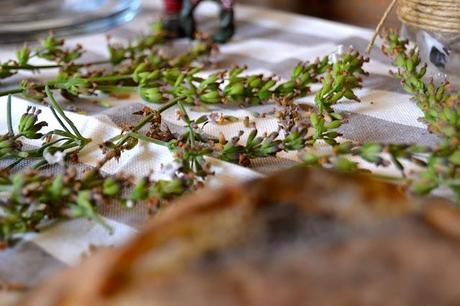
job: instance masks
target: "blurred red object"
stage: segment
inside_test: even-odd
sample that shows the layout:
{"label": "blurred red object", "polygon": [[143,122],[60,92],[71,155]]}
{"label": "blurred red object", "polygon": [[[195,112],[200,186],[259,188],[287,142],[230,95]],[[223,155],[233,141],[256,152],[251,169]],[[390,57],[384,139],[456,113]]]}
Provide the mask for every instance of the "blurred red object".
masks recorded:
{"label": "blurred red object", "polygon": [[169,14],[179,14],[182,8],[182,0],[164,0],[164,4],[166,13]]}

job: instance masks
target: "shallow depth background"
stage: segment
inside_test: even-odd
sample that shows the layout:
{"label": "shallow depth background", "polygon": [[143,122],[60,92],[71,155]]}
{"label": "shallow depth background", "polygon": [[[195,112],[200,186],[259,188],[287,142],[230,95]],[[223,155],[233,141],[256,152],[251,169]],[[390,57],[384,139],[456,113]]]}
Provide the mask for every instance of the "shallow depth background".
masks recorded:
{"label": "shallow depth background", "polygon": [[[388,6],[391,0],[235,0],[238,2],[284,10],[301,14],[305,14],[338,21],[366,27],[375,27],[380,19],[383,13]],[[393,27],[400,26],[394,11],[387,24]]]}

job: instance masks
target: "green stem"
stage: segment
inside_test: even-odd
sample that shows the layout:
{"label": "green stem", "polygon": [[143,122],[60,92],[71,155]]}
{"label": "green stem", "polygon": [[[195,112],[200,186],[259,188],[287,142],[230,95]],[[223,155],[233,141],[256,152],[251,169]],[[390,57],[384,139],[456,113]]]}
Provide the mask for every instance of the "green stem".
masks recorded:
{"label": "green stem", "polygon": [[69,144],[65,144],[60,147],[59,146],[60,151],[64,151],[68,149],[73,149],[71,148],[79,147],[81,150],[82,146],[76,143],[67,143]]}
{"label": "green stem", "polygon": [[80,133],[72,121],[67,117],[62,109],[58,103],[55,99],[48,86],[49,85],[45,86],[45,91],[49,100],[52,105],[52,106],[70,126],[71,128],[74,132],[77,137],[81,139],[85,139]]}
{"label": "green stem", "polygon": [[58,68],[63,66],[61,65],[56,65],[58,64],[50,65],[30,65],[26,64],[28,65],[19,65],[15,66],[15,65],[6,66],[5,68],[9,70],[34,70],[45,69]]}
{"label": "green stem", "polygon": [[[28,64],[24,65],[13,65],[5,66],[3,67],[9,70],[34,70],[47,69],[60,68],[64,66],[65,65],[60,64],[42,65],[35,65]],[[111,60],[102,60],[98,61],[90,62],[86,63],[74,64],[76,66],[81,67],[88,66],[105,64],[109,64]]]}
{"label": "green stem", "polygon": [[167,110],[178,103],[179,100],[177,98],[175,99],[174,99],[170,102],[169,102],[161,107],[157,110],[160,114],[161,113]]}
{"label": "green stem", "polygon": [[[21,157],[17,160],[9,165],[5,168],[3,169],[11,169],[13,168],[22,161],[26,159],[41,158],[42,158],[43,152],[48,148],[58,143],[69,139],[63,138],[62,138],[49,143],[47,143],[43,146],[37,149],[26,151],[21,152],[23,153],[27,153],[27,157]],[[62,150],[62,151],[68,149],[75,147],[80,145],[73,143],[69,143],[58,148]],[[41,160],[41,161],[37,163],[34,167],[35,168],[38,164],[38,168],[39,167],[46,165],[46,161]]]}
{"label": "green stem", "polygon": [[127,135],[131,137],[136,138],[139,140],[145,141],[146,142],[155,144],[167,147],[168,145],[168,143],[160,140],[149,137],[145,135],[133,132],[129,132]]}
{"label": "green stem", "polygon": [[21,158],[18,159],[6,167],[7,168],[1,169],[4,170],[9,170],[13,168],[17,165],[26,158],[21,157]]}
{"label": "green stem", "polygon": [[56,112],[55,108],[54,107],[50,107],[50,109],[56,119],[61,126],[64,130],[66,132],[74,137],[76,136],[72,134],[72,133],[67,127],[64,123],[60,118]]}
{"label": "green stem", "polygon": [[112,62],[109,60],[98,60],[100,61],[96,61],[85,63],[75,64],[78,66],[87,66],[98,65],[109,64]]}
{"label": "green stem", "polygon": [[95,77],[86,79],[86,81],[91,82],[97,82],[114,81],[123,80],[132,79],[132,75],[116,75],[114,76],[109,76]]}
{"label": "green stem", "polygon": [[195,133],[192,127],[191,126],[191,121],[185,108],[182,103],[178,102],[178,106],[184,117],[184,121],[185,121],[187,125],[187,129],[189,130],[189,140],[190,144],[193,148],[195,140]]}
{"label": "green stem", "polygon": [[16,140],[22,137],[23,137],[25,136],[21,133],[20,133],[18,134],[17,134],[13,136],[13,140]]}
{"label": "green stem", "polygon": [[39,152],[42,152],[47,148],[56,144],[64,140],[68,140],[65,138],[61,138],[59,139],[58,139],[54,141],[44,144],[44,145],[35,151]]}
{"label": "green stem", "polygon": [[11,114],[12,116],[11,109],[11,104],[12,96],[10,95],[8,95],[7,106],[7,121],[8,133],[12,135],[14,135],[14,131],[12,125],[12,119]]}
{"label": "green stem", "polygon": [[32,166],[33,169],[37,169],[37,170],[44,166],[48,164],[46,160],[42,160],[36,163],[36,164]]}
{"label": "green stem", "polygon": [[[142,127],[153,119],[156,114],[154,113],[152,113],[142,119],[131,131],[131,132],[135,132],[139,131]],[[170,102],[166,104],[157,110],[159,114],[170,108],[178,103],[178,100],[175,99]]]}
{"label": "green stem", "polygon": [[[132,133],[132,132],[136,133],[138,131],[154,118],[155,114],[156,113],[151,113],[136,124],[130,132]],[[128,134],[124,134],[116,136],[110,139],[111,142],[115,141],[120,140],[118,144],[120,146],[124,144],[129,137],[129,132]],[[178,103],[178,99],[176,98],[161,107],[156,112],[161,113],[172,107]]]}
{"label": "green stem", "polygon": [[24,92],[22,88],[14,88],[16,89],[12,89],[3,91],[0,92],[0,97],[3,96],[15,94]]}

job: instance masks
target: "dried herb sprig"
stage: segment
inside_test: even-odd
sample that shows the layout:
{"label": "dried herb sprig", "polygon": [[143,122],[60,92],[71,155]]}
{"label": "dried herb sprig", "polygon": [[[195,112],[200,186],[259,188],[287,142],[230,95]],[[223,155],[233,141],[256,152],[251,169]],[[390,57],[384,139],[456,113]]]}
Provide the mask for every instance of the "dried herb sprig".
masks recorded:
{"label": "dried herb sprig", "polygon": [[[403,161],[407,161],[424,168],[427,166],[426,159],[427,154],[433,151],[429,148],[424,146],[403,144],[392,144],[366,143],[360,144],[347,141],[334,146],[331,153],[320,154],[310,151],[305,152],[300,156],[306,166],[319,166],[327,168],[334,168],[341,171],[368,171],[360,167],[359,160],[370,163],[377,167],[386,167],[393,165],[401,171],[401,176],[407,178]],[[358,160],[352,160],[351,157],[357,157]]]}
{"label": "dried herb sprig", "polygon": [[427,168],[420,174],[413,187],[413,191],[423,194],[427,194],[439,187],[444,186],[450,188],[460,202],[460,173],[458,169],[460,165],[460,105],[459,94],[451,89],[447,80],[437,84],[431,79],[426,81],[427,66],[421,63],[421,59],[417,47],[410,48],[407,41],[401,39],[397,33],[390,31],[385,34],[386,43],[382,51],[393,59],[393,63],[398,67],[398,71],[393,74],[396,78],[400,79],[405,90],[413,95],[415,101],[424,114],[422,121],[426,123],[429,131],[440,137],[440,143],[433,151],[427,160]]}
{"label": "dried herb sprig", "polygon": [[151,71],[145,66],[139,66],[134,73],[134,79],[140,86],[138,91],[144,100],[154,103],[163,103],[172,99],[178,99],[183,103],[192,105],[205,104],[228,104],[244,106],[261,104],[269,101],[287,97],[294,98],[306,95],[309,91],[309,85],[317,81],[317,77],[328,67],[324,60],[309,64],[304,63],[294,68],[293,76],[291,80],[278,84],[275,77],[266,77],[262,75],[242,75],[247,67],[235,67],[227,71],[217,72],[206,78],[197,76],[203,70],[196,68],[182,70],[175,68]]}
{"label": "dried herb sprig", "polygon": [[[298,150],[305,148],[311,148],[316,141],[321,140],[330,145],[332,149],[330,153],[319,154],[309,149],[300,156],[305,165],[332,168],[344,171],[363,171],[356,159],[349,159],[356,156],[360,160],[373,164],[378,167],[386,167],[393,164],[399,170],[404,178],[407,174],[402,161],[407,161],[426,169],[430,165],[426,158],[436,151],[431,148],[416,145],[406,144],[357,143],[349,142],[339,142],[337,138],[341,135],[336,131],[345,121],[342,115],[335,112],[333,106],[343,98],[359,101],[353,90],[361,87],[361,76],[368,75],[361,66],[369,60],[362,57],[356,52],[351,51],[336,59],[331,69],[322,80],[323,87],[318,91],[315,97],[316,108],[303,108],[292,101],[286,100],[279,103],[281,110],[277,112],[280,128],[286,135],[285,140],[285,147]],[[411,51],[410,58],[418,62],[411,67],[412,71],[416,71],[416,67],[421,61],[414,56],[414,51]],[[405,50],[400,46],[406,46],[398,41],[392,49],[400,51]],[[420,193],[421,189],[418,184],[414,184],[414,190]],[[421,78],[427,72],[423,70],[416,75]],[[407,72],[400,71],[397,75],[407,77]],[[412,76],[411,81],[418,86],[424,86],[416,82]],[[425,188],[432,185],[421,184]],[[409,178],[406,182],[412,182]]]}
{"label": "dried herb sprig", "polygon": [[[0,92],[0,96],[15,93],[20,93],[27,97],[40,101],[45,97],[45,88],[48,87],[53,90],[60,90],[65,97],[76,97],[80,95],[84,96],[93,94],[98,91],[110,93],[114,93],[130,91],[134,92],[140,87],[141,96],[144,91],[142,87],[146,82],[153,81],[158,74],[163,75],[166,77],[181,73],[180,66],[172,67],[169,62],[176,59],[160,59],[152,53],[150,56],[143,58],[141,63],[128,62],[120,68],[108,73],[103,73],[99,71],[95,71],[85,74],[80,73],[78,70],[72,71],[61,71],[54,80],[43,82],[28,79],[22,80],[20,88]],[[213,50],[212,45],[198,42],[191,49],[178,57],[183,63],[187,62],[191,62]],[[199,52],[194,50],[199,47]]]}
{"label": "dried herb sprig", "polygon": [[[89,62],[81,64],[76,64],[75,61],[81,58],[84,51],[81,45],[77,45],[72,48],[64,48],[64,39],[58,39],[52,34],[51,34],[39,43],[41,44],[32,51],[27,44],[16,52],[16,58],[0,64],[0,79],[4,79],[16,74],[21,70],[33,71],[36,72],[45,69],[59,69],[62,71],[74,71],[80,68],[90,66],[111,63],[107,60]],[[44,65],[34,65],[29,62],[34,58],[40,58],[55,63]]]}
{"label": "dried herb sprig", "polygon": [[[22,80],[20,87],[0,92],[0,96],[20,93],[27,97],[40,101],[45,97],[45,86],[53,90],[60,90],[64,97],[73,98],[79,95],[88,95],[99,91],[111,93],[128,92],[135,92],[139,86],[134,74],[135,71],[147,70],[152,71],[156,69],[189,67],[193,62],[215,50],[215,45],[209,42],[196,42],[191,49],[176,57],[170,58],[164,56],[154,47],[164,42],[164,32],[160,23],[155,23],[150,33],[141,37],[135,42],[125,46],[118,44],[108,44],[110,59],[91,63],[78,64],[74,62],[85,52],[79,44],[73,48],[64,48],[64,39],[57,39],[51,35],[45,39],[33,54],[27,46],[18,51],[16,60],[12,60],[0,65],[0,78],[5,78],[17,73],[20,69],[35,70],[50,68],[59,68],[56,79],[45,82],[29,79]],[[40,57],[57,63],[52,65],[33,66],[29,62],[32,57]],[[109,63],[113,66],[108,72],[103,69],[89,69],[92,65]]]}
{"label": "dried herb sprig", "polygon": [[[37,71],[45,69],[53,69],[58,68],[60,72],[68,75],[78,72],[79,69],[102,64],[110,64],[117,65],[127,60],[132,60],[143,55],[145,51],[149,50],[165,41],[165,33],[160,22],[152,23],[149,33],[140,37],[134,42],[124,46],[120,44],[114,44],[108,43],[108,47],[110,59],[83,63],[74,63],[79,60],[85,51],[82,46],[78,44],[72,48],[64,47],[65,40],[61,38],[56,38],[52,33],[40,42],[40,44],[32,51],[27,44],[16,52],[16,58],[0,64],[0,79],[7,78],[17,73],[21,70]],[[29,62],[34,58],[39,58],[47,60],[55,63],[46,65],[34,65]]]}
{"label": "dried herb sprig", "polygon": [[319,76],[332,67],[326,58],[310,63],[299,63],[293,70],[291,79],[285,82],[279,83],[274,76],[267,78],[262,75],[242,75],[247,67],[236,67],[229,70],[216,73],[207,78],[197,76],[203,69],[196,67],[191,67],[190,64],[197,59],[213,51],[213,45],[203,42],[196,42],[192,49],[173,59],[162,58],[154,54],[140,56],[136,61],[128,60],[127,65],[121,65],[110,73],[101,75],[93,73],[87,75],[60,73],[56,79],[49,81],[44,84],[33,80],[23,80],[21,88],[0,92],[0,96],[9,93],[19,93],[39,101],[45,97],[44,90],[46,86],[54,90],[59,89],[67,97],[92,94],[98,91],[112,93],[137,91],[144,100],[154,103],[164,103],[172,99],[178,99],[185,104],[214,104],[218,103],[243,105],[252,105],[283,98],[295,98],[304,96],[310,92],[309,85],[318,81]]}
{"label": "dried herb sprig", "polygon": [[[355,97],[353,90],[360,87],[362,76],[366,75],[361,66],[368,60],[350,49],[338,60],[332,64],[327,57],[311,64],[301,63],[294,68],[291,80],[277,85],[274,79],[256,75],[242,76],[245,67],[235,67],[228,71],[216,73],[205,79],[195,76],[200,69],[196,68],[184,73],[170,70],[150,72],[139,70],[135,72],[137,82],[151,87],[141,94],[148,96],[154,102],[171,101],[157,111],[151,112],[137,124],[125,132],[124,136],[117,137],[106,143],[107,147],[116,148],[117,146],[113,141],[129,137],[139,139],[138,131],[165,110],[175,104],[179,105],[179,116],[185,123],[185,134],[177,135],[167,145],[175,154],[188,161],[190,170],[196,174],[204,173],[205,156],[211,156],[226,161],[248,166],[251,159],[263,157],[275,156],[280,151],[298,150],[314,144],[319,138],[336,145],[335,138],[339,135],[334,129],[340,126],[342,118],[339,114],[325,112],[332,110],[332,105],[339,102],[346,95]],[[240,142],[243,132],[229,140],[222,135],[217,139],[204,135],[199,126],[207,124],[210,119],[207,115],[191,121],[183,103],[193,104],[197,100],[208,103],[233,103],[237,101],[244,103],[253,101],[257,103],[271,98],[282,99],[280,103],[286,108],[290,107],[296,111],[284,112],[285,116],[297,115],[300,119],[303,115],[292,100],[295,96],[307,93],[310,82],[318,81],[319,75],[324,73],[329,76],[327,80],[333,80],[334,86],[328,90],[337,95],[327,94],[320,100],[331,105],[325,109],[318,108],[317,113],[311,113],[300,120],[295,119],[283,127],[285,138],[280,138],[277,131],[266,135],[258,135],[257,129],[250,132],[245,143]],[[169,84],[170,91],[166,94],[161,92],[166,90],[160,89],[159,79]],[[325,80],[322,89],[325,94],[328,83]],[[143,139],[154,143],[155,139],[145,139],[146,135],[142,135]],[[295,85],[288,90],[287,83]],[[163,138],[158,143],[166,145]],[[154,135],[160,135],[162,131],[156,131]],[[335,121],[330,121],[333,115]],[[221,87],[224,82],[227,86]]]}
{"label": "dried herb sprig", "polygon": [[94,201],[100,202],[108,200],[117,192],[113,178],[104,179],[91,172],[79,179],[75,169],[68,169],[65,173],[55,176],[49,176],[33,171],[28,171],[24,173],[19,173],[12,176],[4,172],[0,175],[0,189],[4,198],[0,203],[2,214],[0,218],[0,240],[8,242],[18,234],[28,232],[38,231],[40,226],[54,220],[73,217],[87,217],[100,223],[105,224],[95,210]]}
{"label": "dried herb sprig", "polygon": [[[319,155],[311,152],[304,154],[302,158],[306,164],[337,168],[342,170],[353,171],[359,169],[358,163],[349,159],[350,156],[356,156],[377,166],[386,166],[393,164],[406,176],[402,160],[408,161],[421,167],[420,171],[408,178],[406,183],[410,186],[412,191],[419,194],[426,195],[438,188],[449,188],[460,203],[460,174],[459,170],[460,162],[460,105],[459,94],[451,89],[448,81],[443,81],[438,84],[433,80],[426,78],[427,66],[421,62],[417,47],[410,48],[407,40],[402,40],[396,32],[389,31],[385,35],[385,43],[382,49],[385,54],[392,58],[394,65],[399,69],[393,75],[402,82],[403,87],[408,93],[412,94],[415,101],[424,114],[422,121],[427,124],[428,130],[438,136],[440,141],[438,145],[432,148],[406,144],[379,144],[375,143],[355,144],[348,142],[334,145],[332,153]],[[293,126],[292,122],[284,120],[284,124],[289,127]]]}
{"label": "dried herb sprig", "polygon": [[315,100],[316,108],[308,107],[306,110],[289,98],[278,101],[279,110],[276,113],[279,123],[279,127],[285,136],[283,143],[285,150],[297,150],[314,145],[317,141],[321,140],[330,145],[334,146],[338,144],[337,138],[341,135],[336,131],[345,122],[345,118],[340,114],[334,111],[333,106],[345,99],[349,99],[359,101],[358,97],[353,93],[355,89],[361,88],[362,84],[362,78],[368,75],[363,69],[363,65],[370,60],[362,56],[357,52],[350,49],[345,52],[338,57],[335,57],[335,61],[324,66],[325,70],[325,76],[320,79],[322,86],[320,90],[316,93]]}
{"label": "dried herb sprig", "polygon": [[[280,151],[298,150],[313,144],[320,139],[324,140],[332,145],[336,144],[335,139],[339,134],[334,130],[339,127],[343,118],[338,114],[325,112],[332,110],[332,105],[352,94],[354,98],[353,90],[360,87],[361,77],[366,75],[362,67],[367,60],[356,52],[349,49],[342,58],[331,64],[327,57],[312,64],[301,63],[293,69],[292,80],[277,85],[273,79],[265,79],[261,76],[240,76],[245,68],[236,67],[226,72],[213,74],[208,79],[194,78],[195,70],[191,71],[189,75],[184,74],[178,75],[174,82],[175,91],[172,97],[178,103],[180,110],[180,116],[186,124],[186,133],[180,136],[169,145],[178,148],[195,152],[181,155],[186,157],[193,156],[196,160],[191,162],[196,165],[203,165],[204,156],[212,156],[222,160],[248,166],[251,159],[263,157],[275,156]],[[267,135],[258,135],[257,129],[250,132],[245,143],[240,142],[243,132],[229,140],[222,135],[217,139],[205,136],[199,129],[200,125],[208,124],[210,118],[203,116],[195,120],[190,120],[183,103],[187,102],[191,103],[195,100],[189,95],[206,95],[207,99],[211,93],[217,95],[213,103],[224,102],[230,103],[237,101],[250,103],[251,99],[263,98],[254,103],[270,98],[283,99],[279,103],[286,109],[291,108],[291,112],[283,112],[285,119],[289,116],[299,116],[283,127],[285,138],[280,138],[278,132],[274,132]],[[292,100],[296,96],[308,92],[308,84],[318,80],[318,73],[326,73],[328,80],[335,82],[333,87],[329,91],[336,94],[326,94],[329,84],[325,80],[321,90],[325,93],[321,100],[330,105],[325,109],[318,108],[316,113],[303,114]],[[286,83],[297,84],[288,90]],[[200,166],[195,172],[200,172],[203,168]],[[226,86],[221,89],[221,84],[225,82]],[[260,96],[258,96],[267,90],[271,91]],[[183,83],[187,84],[186,88],[181,87]],[[199,83],[195,87],[194,82]],[[300,86],[306,86],[302,90]]]}
{"label": "dried herb sprig", "polygon": [[[166,142],[137,133],[143,126],[161,119],[158,115],[176,103],[170,103],[158,111],[143,112],[144,116],[140,122],[112,141],[104,143],[103,148],[105,153],[104,158],[99,161],[96,167],[86,171],[83,175],[79,175],[75,168],[67,168],[63,174],[53,175],[42,174],[34,170],[10,175],[9,169],[4,169],[0,174],[0,209],[1,213],[0,222],[0,241],[8,243],[18,235],[22,233],[38,231],[48,223],[58,220],[76,218],[87,218],[101,224],[111,230],[97,211],[98,206],[112,204],[123,205],[129,208],[140,202],[146,202],[156,207],[164,201],[168,200],[201,187],[203,179],[207,174],[198,171],[197,167],[190,162],[198,160],[198,155],[192,156],[187,150],[187,156],[176,154],[176,164],[181,163],[171,174],[171,180],[154,180],[148,176],[134,182],[134,178],[121,175],[103,175],[101,168],[109,161],[120,156],[126,150],[132,149],[141,140],[171,147],[172,151],[179,152],[178,147]],[[31,125],[25,120],[21,126]],[[30,116],[30,112],[25,115]]]}
{"label": "dried herb sprig", "polygon": [[[33,167],[38,168],[48,164],[63,163],[65,159],[72,155],[74,155],[86,146],[91,140],[83,136],[74,124],[66,115],[47,87],[46,91],[48,95],[49,103],[49,107],[56,120],[60,125],[62,129],[55,129],[43,134],[42,129],[48,125],[47,123],[38,119],[41,111],[33,107],[28,107],[26,113],[22,115],[17,127],[17,131],[14,131],[11,117],[11,96],[8,97],[7,104],[7,120],[8,132],[0,137],[0,160],[4,160],[13,161],[5,169],[11,169],[23,160],[32,160],[36,161]],[[39,148],[33,149],[24,149],[22,139],[43,139],[43,143]]]}
{"label": "dried herb sprig", "polygon": [[134,60],[156,46],[161,44],[165,42],[166,34],[163,27],[161,22],[155,22],[150,25],[149,34],[141,36],[135,41],[126,45],[118,44],[112,44],[110,41],[110,36],[109,39],[108,48],[110,56],[110,62],[115,65],[117,65],[128,59],[129,60]]}
{"label": "dried herb sprig", "polygon": [[53,221],[76,218],[86,218],[96,222],[111,230],[96,210],[102,205],[123,205],[129,208],[140,202],[146,202],[155,207],[164,200],[169,200],[200,186],[196,186],[196,180],[187,173],[182,173],[180,167],[176,170],[171,180],[162,180],[156,181],[148,177],[143,178],[135,183],[133,178],[121,174],[117,175],[102,175],[100,169],[90,169],[80,176],[75,168],[67,168],[62,174],[54,175],[48,175],[32,170],[12,175],[6,172],[0,172],[0,212],[0,242],[9,243],[20,234],[30,232],[36,232]]}
{"label": "dried herb sprig", "polygon": [[19,51],[17,60],[12,62],[14,66],[27,66],[30,58],[37,56],[56,62],[60,69],[56,79],[44,83],[34,80],[22,80],[20,88],[12,89],[0,93],[1,95],[20,93],[32,99],[41,100],[46,96],[45,91],[46,85],[52,90],[60,90],[64,97],[71,98],[81,95],[90,95],[99,91],[114,94],[138,91],[144,100],[156,103],[163,103],[172,99],[178,99],[185,104],[201,104],[228,103],[242,105],[251,105],[287,97],[292,98],[304,96],[310,92],[309,84],[317,82],[319,77],[331,67],[327,57],[312,63],[299,63],[293,70],[291,79],[279,84],[275,77],[265,77],[261,75],[242,75],[246,67],[238,67],[215,74],[205,79],[197,76],[201,69],[191,66],[194,61],[212,52],[215,48],[213,44],[197,41],[190,50],[174,58],[167,58],[154,48],[164,42],[165,34],[160,23],[155,23],[149,35],[143,36],[134,43],[125,46],[117,44],[109,44],[110,61],[114,67],[109,73],[98,70],[84,72],[79,69],[88,65],[77,65],[73,62],[80,57],[83,51],[80,45],[71,50],[63,47],[64,41],[51,36],[44,40],[33,55],[26,46]]}

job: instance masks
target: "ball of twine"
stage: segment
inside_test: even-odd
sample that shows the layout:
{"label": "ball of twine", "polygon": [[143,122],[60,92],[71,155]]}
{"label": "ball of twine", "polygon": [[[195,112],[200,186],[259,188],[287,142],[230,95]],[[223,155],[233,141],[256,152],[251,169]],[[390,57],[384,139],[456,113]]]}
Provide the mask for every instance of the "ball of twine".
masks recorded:
{"label": "ball of twine", "polygon": [[398,13],[399,19],[403,22],[407,24],[424,30],[436,32],[456,33],[460,33],[460,0],[399,0]]}

